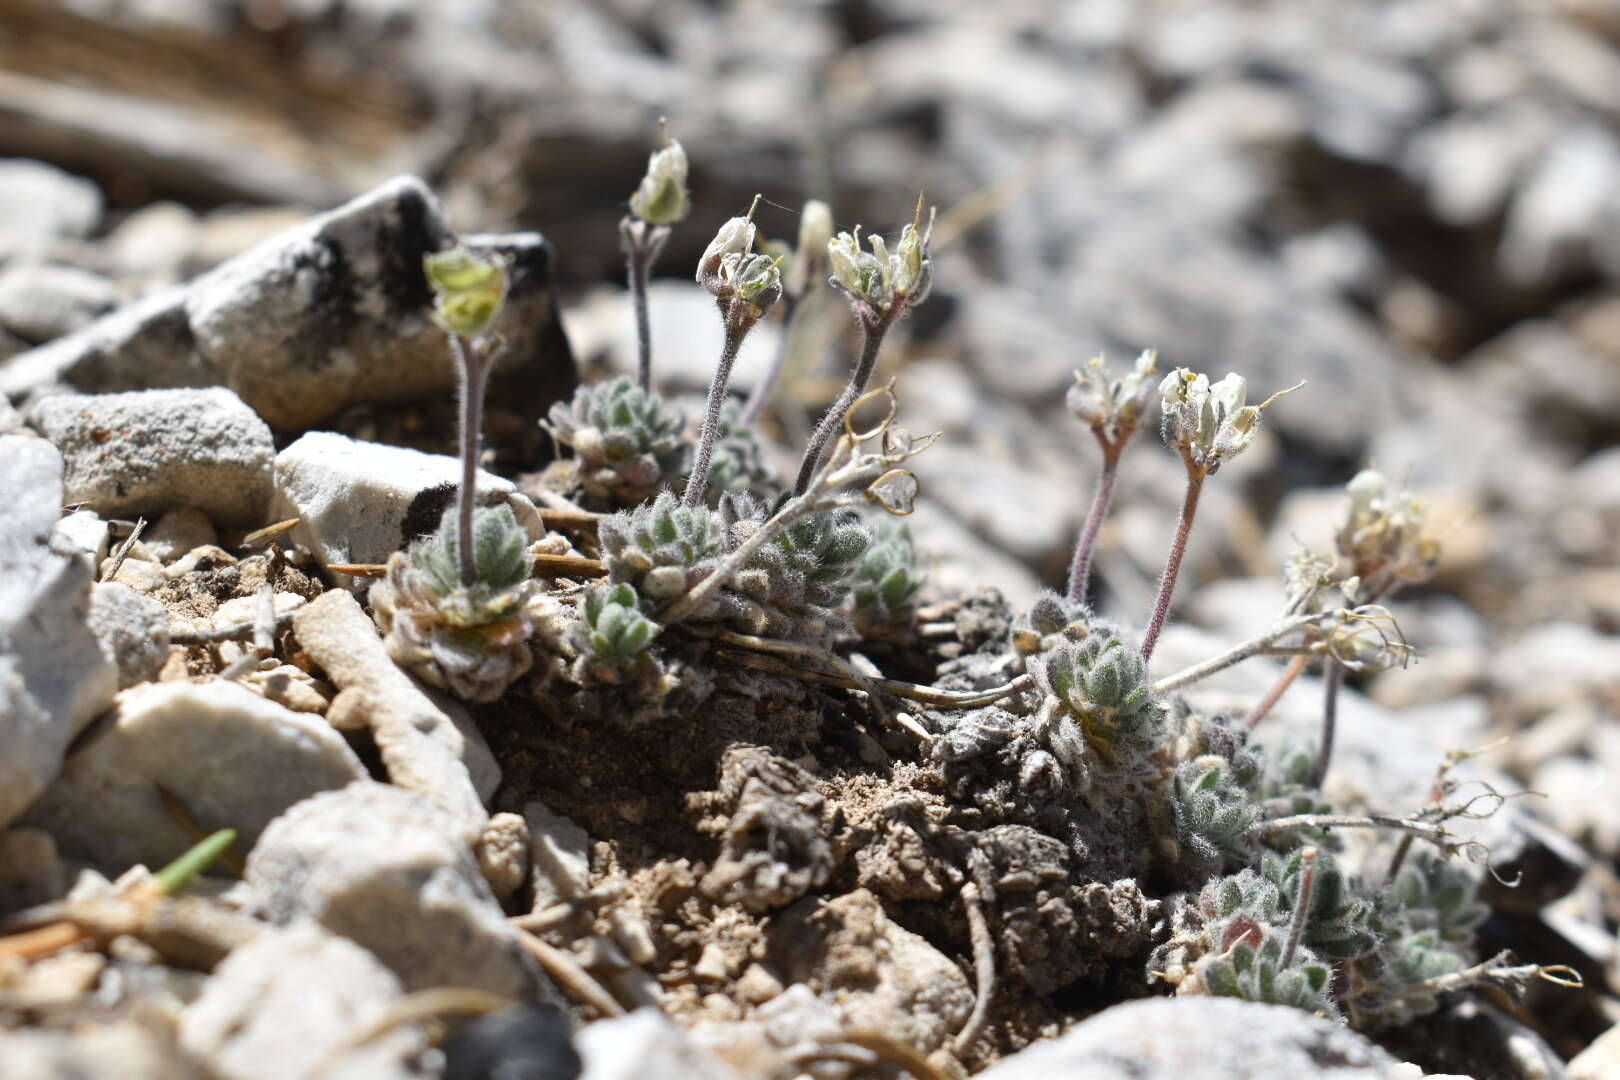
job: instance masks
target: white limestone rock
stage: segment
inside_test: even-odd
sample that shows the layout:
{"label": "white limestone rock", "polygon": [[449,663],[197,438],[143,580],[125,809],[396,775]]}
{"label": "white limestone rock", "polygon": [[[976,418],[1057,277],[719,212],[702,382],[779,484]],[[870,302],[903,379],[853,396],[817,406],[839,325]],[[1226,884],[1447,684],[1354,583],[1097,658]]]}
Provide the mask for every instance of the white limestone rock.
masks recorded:
{"label": "white limestone rock", "polygon": [[113,394],[57,394],[43,398],[33,411],[32,421],[61,452],[66,462],[66,496],[69,501],[86,503],[105,517],[153,516],[176,507],[195,507],[218,524],[252,528],[263,524],[269,500],[275,451],[269,427],[230,390],[215,389],[155,390]]}
{"label": "white limestone rock", "polygon": [[421,796],[390,785],[361,780],[341,790],[318,795],[296,805],[267,828],[248,860],[244,877],[247,910],[279,926],[307,918],[371,950],[410,991],[448,985],[477,987],[521,1000],[555,992],[508,927],[458,822]]}
{"label": "white limestone rock", "polygon": [[268,823],[299,800],[364,777],[366,770],[343,738],[318,716],[293,712],[235,683],[152,682],[123,692],[109,717],[70,758],[62,772],[26,817],[28,822],[52,832],[65,852],[117,871],[137,862],[159,867],[187,849],[195,840],[165,807],[154,787],[159,784],[177,797],[204,829],[236,828],[242,849],[250,849]]}
{"label": "white limestone rock", "polygon": [[55,531],[63,501],[63,458],[47,441],[30,436],[0,436],[0,563],[0,748],[0,827],[12,821],[43,791],[60,765],[67,746],[83,727],[109,704],[117,688],[117,669],[103,654],[87,622],[93,576],[89,560],[71,541]]}

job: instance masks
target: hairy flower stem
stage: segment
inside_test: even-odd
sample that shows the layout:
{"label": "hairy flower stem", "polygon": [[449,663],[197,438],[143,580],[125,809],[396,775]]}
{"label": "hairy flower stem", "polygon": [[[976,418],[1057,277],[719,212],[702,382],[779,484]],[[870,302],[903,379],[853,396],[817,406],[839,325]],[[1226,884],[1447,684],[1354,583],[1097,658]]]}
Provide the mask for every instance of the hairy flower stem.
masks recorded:
{"label": "hairy flower stem", "polygon": [[695,507],[703,503],[714,446],[717,441],[722,409],[731,372],[743,339],[751,324],[728,316],[725,320],[725,340],[715,375],[711,383],[704,422],[701,431],[692,471],[688,478],[682,501],[684,506]]}
{"label": "hairy flower stem", "polygon": [[858,397],[864,392],[874,370],[884,337],[905,306],[898,299],[883,316],[860,319],[864,333],[863,350],[849,382],[825,415],[812,436],[805,453],[794,489],[795,495],[801,495],[807,490],[816,471],[826,445],[843,422],[845,416]]}
{"label": "hairy flower stem", "polygon": [[651,360],[652,346],[648,300],[650,272],[670,233],[668,226],[647,226],[643,223],[627,222],[620,227],[627,259],[627,278],[635,315],[638,346],[638,385],[645,392],[652,392]]}
{"label": "hairy flower stem", "polygon": [[769,367],[748,398],[739,416],[739,426],[746,429],[754,427],[785,367],[791,351],[793,333],[799,302],[796,297],[785,294],[780,304],[784,312],[778,345]]}
{"label": "hairy flower stem", "polygon": [[1243,729],[1251,732],[1277,703],[1303,670],[1309,658],[1308,654],[1302,653],[1293,658],[1275,683],[1265,696],[1243,720]]}
{"label": "hairy flower stem", "polygon": [[1338,698],[1345,674],[1345,668],[1330,656],[1325,660],[1323,724],[1320,743],[1310,785],[1317,789],[1321,788],[1330,763],[1334,745]]}
{"label": "hairy flower stem", "polygon": [[457,541],[460,578],[463,586],[470,587],[477,583],[476,555],[473,538],[473,520],[476,501],[476,482],[480,449],[483,403],[490,359],[493,355],[490,339],[482,337],[467,339],[453,333],[448,336],[457,365],[460,412],[458,437],[462,471],[457,507]]}
{"label": "hairy flower stem", "polygon": [[1282,966],[1286,968],[1292,964],[1308,921],[1315,886],[1317,851],[1316,847],[1307,847],[1300,852],[1303,864],[1297,897],[1290,924],[1290,928],[1282,960]]}
{"label": "hairy flower stem", "polygon": [[1207,472],[1203,468],[1187,462],[1187,486],[1176,531],[1163,573],[1148,625],[1142,641],[1140,652],[1144,662],[1150,660],[1158,638],[1167,617],[1175,585],[1185,553],[1199,498]]}
{"label": "hairy flower stem", "polygon": [[1110,506],[1123,443],[1109,443],[1098,434],[1098,441],[1102,448],[1104,460],[1088,516],[1075,548],[1068,581],[1068,598],[1075,603],[1085,603],[1088,596],[1091,563],[1097,538]]}

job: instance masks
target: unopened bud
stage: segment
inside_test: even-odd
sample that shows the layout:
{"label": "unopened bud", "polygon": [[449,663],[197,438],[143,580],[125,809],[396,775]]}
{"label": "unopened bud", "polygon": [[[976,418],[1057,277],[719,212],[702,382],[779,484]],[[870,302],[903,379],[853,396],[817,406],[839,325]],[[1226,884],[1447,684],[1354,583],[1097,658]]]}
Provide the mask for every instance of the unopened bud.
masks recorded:
{"label": "unopened bud", "polygon": [[686,183],[688,172],[688,160],[684,149],[678,141],[671,139],[665,145],[650,156],[647,170],[629,204],[630,211],[633,216],[652,225],[670,225],[682,220],[689,212],[689,199]]}
{"label": "unopened bud", "polygon": [[491,330],[501,311],[508,287],[507,261],[499,255],[474,251],[463,246],[424,256],[424,271],[435,298],[433,317],[440,326],[451,332],[470,337],[483,336]]}

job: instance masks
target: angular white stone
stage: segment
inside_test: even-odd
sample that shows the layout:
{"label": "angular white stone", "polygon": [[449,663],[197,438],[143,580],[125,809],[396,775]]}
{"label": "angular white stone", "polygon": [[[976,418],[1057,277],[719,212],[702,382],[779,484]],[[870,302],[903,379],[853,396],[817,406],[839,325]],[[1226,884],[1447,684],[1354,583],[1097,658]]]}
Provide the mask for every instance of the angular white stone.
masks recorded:
{"label": "angular white stone", "polygon": [[235,683],[151,682],[123,692],[107,721],[70,758],[59,777],[29,813],[27,821],[52,832],[65,852],[117,871],[137,862],[160,867],[196,842],[165,806],[154,788],[159,784],[175,795],[204,829],[236,828],[240,849],[248,850],[271,820],[308,795],[340,787],[367,774],[343,737],[318,716],[293,712]]}
{"label": "angular white stone", "polygon": [[0,827],[12,821],[49,784],[71,739],[110,702],[117,686],[116,668],[102,653],[87,623],[92,575],[90,561],[72,542],[55,532],[63,499],[61,456],[46,440],[25,436],[0,436],[0,581],[0,767]]}
{"label": "angular white stone", "polygon": [[[381,563],[412,540],[437,528],[445,509],[454,502],[461,475],[460,462],[453,457],[357,440],[329,432],[310,432],[287,447],[275,458],[275,492],[271,516],[274,520],[301,519],[290,538],[309,549],[323,566],[332,563]],[[516,490],[509,481],[482,471],[477,475],[480,505],[498,505]]]}
{"label": "angular white stone", "polygon": [[473,986],[522,1000],[553,991],[531,957],[519,945],[487,885],[460,823],[419,795],[388,785],[362,780],[339,791],[320,794],[295,806],[267,828],[248,860],[244,877],[249,911],[280,925],[307,917],[371,950],[411,990],[442,986]]}
{"label": "angular white stone", "polygon": [[234,392],[219,387],[206,389],[153,390],[114,394],[62,394],[45,397],[33,411],[32,420],[63,455],[67,467],[65,485],[68,501],[87,503],[105,517],[153,517],[167,510],[189,506],[202,511],[218,524],[252,528],[263,524],[269,500],[275,451],[270,429]]}
{"label": "angular white stone", "polygon": [[368,951],[307,921],[283,928],[272,929],[232,952],[203,985],[202,994],[184,1009],[179,1018],[180,1047],[208,1065],[211,1074],[223,1080],[275,1080],[321,1076],[375,1077],[379,1080],[407,1080],[420,1074],[407,1065],[426,1043],[419,1027],[404,1024],[346,1054],[339,1050],[402,996],[399,980]]}

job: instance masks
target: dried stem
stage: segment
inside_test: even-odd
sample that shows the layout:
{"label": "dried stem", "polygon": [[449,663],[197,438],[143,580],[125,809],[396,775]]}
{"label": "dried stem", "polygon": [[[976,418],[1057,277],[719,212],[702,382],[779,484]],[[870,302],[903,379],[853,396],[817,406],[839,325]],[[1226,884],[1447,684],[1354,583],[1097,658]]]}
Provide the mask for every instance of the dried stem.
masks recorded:
{"label": "dried stem", "polygon": [[1294,616],[1283,621],[1264,633],[1233,647],[1222,654],[1153,683],[1155,693],[1167,693],[1200,680],[1252,657],[1261,654],[1279,639],[1311,625],[1322,617],[1319,613]]}
{"label": "dried stem", "polygon": [[133,546],[139,539],[146,526],[146,519],[143,517],[138,519],[129,536],[120,544],[106,573],[99,580],[105,582],[114,580]]}
{"label": "dried stem", "polygon": [[785,293],[780,303],[783,310],[783,316],[778,344],[770,365],[749,396],[739,416],[739,425],[743,428],[751,428],[755,426],[785,367],[791,350],[795,319],[800,305],[797,297]]}
{"label": "dried stem", "polygon": [[[170,641],[171,645],[192,646],[215,644],[231,641],[249,641],[256,635],[259,623],[257,619],[216,630],[170,630]],[[274,622],[275,633],[281,633],[291,625],[295,610],[290,610],[277,615]]]}
{"label": "dried stem", "polygon": [[1339,691],[1343,681],[1345,668],[1330,655],[1325,659],[1323,723],[1320,743],[1310,785],[1320,790],[1330,764],[1334,745]]}
{"label": "dried stem", "polygon": [[571,953],[548,944],[526,931],[514,928],[514,932],[519,942],[534,958],[549,977],[574,999],[592,1008],[604,1017],[613,1018],[625,1015],[625,1009],[578,961]]}
{"label": "dried stem", "polygon": [[[1034,686],[1033,676],[1023,675],[1005,684],[982,691],[948,691],[896,679],[878,678],[866,680],[882,691],[901,697],[944,708],[966,708],[987,705],[1030,689]],[[750,666],[851,689],[865,689],[862,684],[853,679],[827,672],[802,668],[760,656],[725,653],[725,658]]]}
{"label": "dried stem", "polygon": [[1452,847],[1452,835],[1438,824],[1419,820],[1372,814],[1362,815],[1301,814],[1261,821],[1248,830],[1250,836],[1260,837],[1294,830],[1336,828],[1383,829],[1405,832],[1429,841],[1444,849]]}
{"label": "dried stem", "polygon": [[1070,600],[1077,603],[1085,603],[1088,597],[1091,564],[1097,539],[1111,503],[1123,442],[1111,443],[1096,433],[1103,452],[1103,464],[1087,519],[1077,542],[1070,570],[1067,593]]}
{"label": "dried stem", "polygon": [[[682,501],[684,506],[695,507],[703,503],[715,442],[718,437],[722,408],[731,372],[743,339],[750,325],[728,317],[725,320],[725,340],[717,368],[709,392],[707,408],[691,473],[688,478]],[[727,306],[722,303],[722,313]]]}
{"label": "dried stem", "polygon": [[1303,670],[1309,658],[1308,654],[1301,653],[1294,656],[1281,675],[1265,696],[1243,720],[1243,729],[1251,732],[1277,703]]}
{"label": "dried stem", "polygon": [[1438,976],[1412,984],[1405,989],[1409,993],[1442,993],[1461,989],[1487,982],[1502,983],[1521,987],[1533,979],[1539,978],[1554,984],[1578,989],[1584,987],[1584,980],[1578,971],[1566,965],[1509,965],[1513,955],[1505,950],[1484,961],[1467,969]]}
{"label": "dried stem", "polygon": [[1144,661],[1150,660],[1168,613],[1176,581],[1185,552],[1203,483],[1207,472],[1189,461],[1187,465],[1188,476],[1186,490],[1177,527],[1141,648],[1141,655]]}
{"label": "dried stem", "polygon": [[961,895],[966,913],[972,947],[976,981],[976,1000],[968,1020],[952,1042],[951,1051],[959,1058],[963,1057],[977,1039],[987,1020],[995,985],[994,947],[978,886],[970,881],[963,885]]}
{"label": "dried stem", "polygon": [[807,446],[794,489],[795,495],[802,495],[807,491],[819,465],[824,450],[828,442],[843,423],[846,415],[855,402],[864,392],[874,370],[884,337],[905,306],[898,298],[882,316],[860,319],[864,334],[862,353],[848,383],[818,425]]}
{"label": "dried stem", "polygon": [[1299,887],[1281,965],[1286,968],[1292,964],[1308,921],[1315,886],[1317,850],[1314,846],[1305,848],[1300,852],[1303,863]]}

